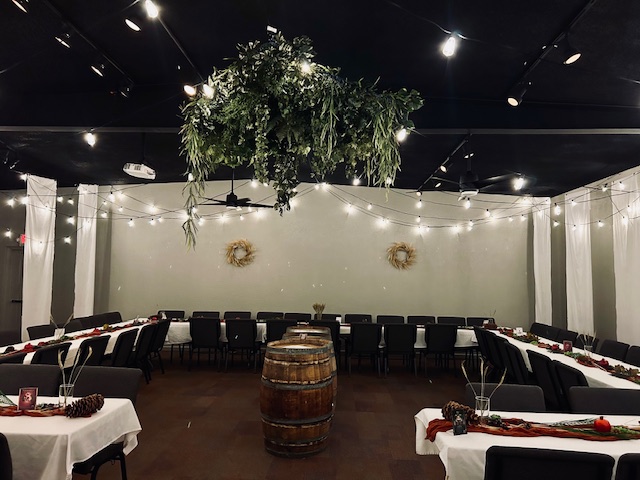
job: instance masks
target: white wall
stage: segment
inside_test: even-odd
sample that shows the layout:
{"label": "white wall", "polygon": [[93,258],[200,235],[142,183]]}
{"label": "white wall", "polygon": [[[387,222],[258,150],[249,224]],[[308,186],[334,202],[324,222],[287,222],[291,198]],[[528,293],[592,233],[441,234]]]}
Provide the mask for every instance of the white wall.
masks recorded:
{"label": "white wall", "polygon": [[[327,191],[302,184],[295,208],[281,217],[273,210],[263,210],[260,218],[255,214],[246,214],[243,222],[233,210],[226,222],[210,218],[199,230],[196,250],[188,251],[181,226],[182,184],[142,185],[126,190],[126,198],[114,202],[109,219],[99,219],[98,281],[96,311],[119,310],[126,317],[148,315],[162,308],[193,310],[266,310],[312,312],[312,303],[326,303],[325,312],[336,313],[466,315],[493,315],[504,325],[528,325],[532,320],[532,307],[529,297],[532,279],[528,231],[530,221],[519,221],[519,214],[530,210],[518,202],[516,197],[481,196],[473,200],[473,208],[465,210],[455,194],[427,193],[423,195],[423,209],[416,208],[417,197],[411,192],[389,192],[387,202],[385,190],[363,187],[329,187]],[[249,239],[257,249],[255,262],[243,269],[226,264],[224,253],[226,243],[241,238]],[[386,247],[397,241],[411,242],[417,250],[417,262],[410,270],[400,271],[390,266],[386,258]],[[272,189],[261,186],[253,189],[248,183],[235,189],[239,197],[249,196],[256,202],[274,193]],[[207,195],[225,195],[229,182],[211,182],[207,188]],[[447,226],[418,234],[415,218],[421,214],[423,224]],[[198,212],[204,216],[222,213],[224,208],[202,206]],[[391,222],[383,228],[374,214],[388,216]],[[151,227],[147,220],[161,214],[164,222]],[[483,216],[488,207],[498,219],[489,223]],[[477,220],[473,230],[467,231],[467,219]],[[159,207],[160,213],[148,214],[151,203]],[[448,227],[456,223],[462,226],[458,234]],[[105,199],[111,189],[105,186],[100,192]],[[126,225],[129,218],[144,217],[135,219],[135,227]],[[346,213],[346,202],[353,203],[352,213]],[[370,213],[366,208],[368,201],[375,205]],[[516,221],[506,220],[513,214]],[[408,225],[395,225],[394,220]]]}

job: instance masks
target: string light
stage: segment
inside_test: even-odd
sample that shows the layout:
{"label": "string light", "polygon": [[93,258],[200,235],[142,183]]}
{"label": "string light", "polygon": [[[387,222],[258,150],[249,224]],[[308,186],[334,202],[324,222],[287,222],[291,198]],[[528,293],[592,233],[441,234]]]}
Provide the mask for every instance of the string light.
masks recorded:
{"label": "string light", "polygon": [[69,198],[67,201],[68,204],[70,205],[74,205],[74,200],[73,198]]}
{"label": "string light", "polygon": [[72,225],[75,224],[75,217],[71,216],[70,215],[67,219],[67,223],[72,224]]}
{"label": "string light", "polygon": [[101,217],[103,218],[107,218],[108,215],[106,211],[102,211],[101,213]]}
{"label": "string light", "polygon": [[159,10],[158,8],[152,0],[145,0],[144,4],[146,12],[150,19],[151,18],[157,18],[159,15]]}
{"label": "string light", "polygon": [[401,142],[405,141],[408,135],[408,131],[404,128],[402,128],[396,132],[396,140],[401,143]]}
{"label": "string light", "polygon": [[559,222],[554,220],[553,225],[553,227],[555,227],[559,226]]}
{"label": "string light", "polygon": [[64,243],[67,244],[71,244],[71,237],[69,236],[65,236],[64,239]]}
{"label": "string light", "polygon": [[320,185],[319,184],[315,184],[314,186],[315,190],[319,190],[320,189]]}
{"label": "string light", "polygon": [[421,198],[417,203],[416,207],[420,209],[421,208],[422,208],[423,205],[422,200]]}
{"label": "string light", "polygon": [[256,178],[252,179],[250,183],[251,187],[256,188],[257,188],[258,184],[257,180],[255,179]]}
{"label": "string light", "polygon": [[128,226],[130,227],[134,227],[135,223],[133,219],[130,219],[128,222]]}
{"label": "string light", "polygon": [[356,186],[360,185],[361,181],[359,177],[354,177],[352,181],[352,185]]}
{"label": "string light", "polygon": [[202,86],[203,93],[206,98],[212,99],[214,95],[214,90],[210,85],[205,83]]}
{"label": "string light", "polygon": [[625,226],[628,224],[628,220],[627,217],[623,215],[621,221],[624,226]]}
{"label": "string light", "polygon": [[64,199],[62,196],[58,196],[57,198],[57,202],[59,203],[63,203]]}
{"label": "string light", "polygon": [[12,233],[11,229],[7,228],[4,234],[5,237],[11,239],[12,237]]}
{"label": "string light", "polygon": [[149,223],[151,226],[155,226],[156,222],[156,220],[152,217],[149,221]]}
{"label": "string light", "polygon": [[523,213],[520,217],[521,222],[522,222],[526,221],[526,217]]}
{"label": "string light", "polygon": [[571,207],[575,207],[577,203],[576,203],[574,199],[572,199],[570,203],[571,205]]}
{"label": "string light", "polygon": [[466,198],[464,202],[464,207],[465,209],[469,209],[471,206],[471,202],[469,198]]}
{"label": "string light", "polygon": [[13,197],[8,200],[7,201],[7,205],[11,207],[13,207],[14,206],[16,201]]}
{"label": "string light", "polygon": [[422,196],[422,193],[419,189],[417,192],[416,190],[416,194],[418,197]]}
{"label": "string light", "polygon": [[508,219],[509,222],[513,222],[513,217],[511,216],[509,216]]}
{"label": "string light", "polygon": [[162,216],[159,216],[157,219],[158,223],[162,223],[164,220]]}
{"label": "string light", "polygon": [[416,218],[416,222],[419,223],[421,222],[421,216],[419,216]]}
{"label": "string light", "polygon": [[96,135],[91,132],[88,132],[84,134],[84,139],[87,144],[92,147],[94,147],[96,143],[97,140]]}
{"label": "string light", "polygon": [[189,96],[191,97],[195,96],[197,92],[196,87],[190,84],[185,84],[183,87],[184,92]]}
{"label": "string light", "polygon": [[29,203],[29,199],[28,196],[24,195],[26,196],[21,197],[20,202],[23,205],[27,205]]}
{"label": "string light", "polygon": [[370,202],[367,206],[367,210],[370,210],[368,211],[372,210],[373,207],[371,203]]}
{"label": "string light", "polygon": [[599,228],[602,228],[604,226],[604,222],[602,220],[598,220],[597,224]]}
{"label": "string light", "polygon": [[28,176],[26,175],[28,174],[22,174],[19,176],[20,180],[25,181],[27,181]]}
{"label": "string light", "polygon": [[487,218],[491,217],[491,213],[489,209],[486,209],[485,214],[484,214],[486,218]]}
{"label": "string light", "polygon": [[557,216],[561,214],[561,207],[556,203],[554,206],[554,214]]}
{"label": "string light", "polygon": [[451,34],[447,39],[442,46],[441,51],[444,56],[448,58],[453,56],[455,54],[457,47],[457,37],[455,34]]}

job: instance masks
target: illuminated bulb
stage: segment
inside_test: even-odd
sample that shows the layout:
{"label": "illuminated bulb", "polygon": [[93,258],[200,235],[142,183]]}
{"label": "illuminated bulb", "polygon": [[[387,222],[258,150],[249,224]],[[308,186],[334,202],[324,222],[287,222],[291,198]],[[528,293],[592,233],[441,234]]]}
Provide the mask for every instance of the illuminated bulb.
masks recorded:
{"label": "illuminated bulb", "polygon": [[66,244],[70,244],[71,242],[71,238],[70,236],[66,236],[65,238],[64,236],[64,243]]}
{"label": "illuminated bulb", "polygon": [[135,224],[133,219],[130,219],[128,222],[128,226],[130,227],[134,227]]}
{"label": "illuminated bulb", "polygon": [[252,179],[250,183],[253,188],[256,188],[258,185],[258,183],[256,179]]}
{"label": "illuminated bulb", "polygon": [[348,203],[350,204],[347,204],[346,209],[347,213],[350,213],[352,210],[352,204]]}
{"label": "illuminated bulb", "polygon": [[559,226],[559,222],[558,221],[554,221],[553,223],[553,227],[557,227]]}
{"label": "illuminated bulb", "polygon": [[601,188],[602,192],[606,192],[608,188],[607,184],[604,184]]}
{"label": "illuminated bulb", "polygon": [[470,230],[472,228],[474,224],[473,220],[469,220],[468,222],[468,226]]}
{"label": "illuminated bulb", "polygon": [[88,132],[84,134],[84,139],[87,144],[92,147],[96,144],[96,136],[92,132]]}
{"label": "illuminated bulb", "polygon": [[194,177],[192,173],[190,173],[192,172],[188,173],[188,178],[186,179],[190,182],[194,181]]}
{"label": "illuminated bulb", "polygon": [[603,222],[600,220],[598,220],[597,224],[599,228],[602,228],[604,226],[604,222]]}
{"label": "illuminated bulb", "polygon": [[623,216],[621,220],[622,224],[626,226],[628,224],[628,220],[627,217]]}
{"label": "illuminated bulb", "polygon": [[575,208],[576,204],[575,200],[572,199],[570,203],[573,208],[574,206]]}
{"label": "illuminated bulb", "polygon": [[511,222],[513,222],[513,217],[509,216],[511,217],[508,217],[508,221]]}
{"label": "illuminated bulb", "polygon": [[7,204],[8,206],[13,207],[15,203],[15,198],[9,198],[11,199],[7,200]]}
{"label": "illuminated bulb", "polygon": [[118,191],[118,198],[120,199],[124,199],[125,197],[125,195],[123,191]]}
{"label": "illuminated bulb", "polygon": [[74,203],[74,202],[73,198],[69,198],[67,201],[68,204],[73,205]]}
{"label": "illuminated bulb", "polygon": [[526,221],[526,217],[523,213],[520,218],[520,219],[522,222]]}
{"label": "illuminated bulb", "polygon": [[155,226],[156,222],[157,221],[153,218],[151,218],[149,222],[149,223],[151,226]]}
{"label": "illuminated bulb", "polygon": [[391,177],[387,177],[385,181],[386,186],[387,185],[391,185],[393,180],[392,181]]}
{"label": "illuminated bulb", "polygon": [[398,142],[402,142],[407,139],[408,134],[407,130],[405,128],[401,128],[401,129],[397,131],[396,135],[396,139]]}
{"label": "illuminated bulb", "polygon": [[574,224],[572,227],[572,231],[576,231],[577,230],[577,226]]}
{"label": "illuminated bulb", "polygon": [[372,210],[373,207],[371,203],[370,202],[367,206],[367,210]]}
{"label": "illuminated bulb", "polygon": [[315,184],[314,186],[315,190],[319,190],[320,186],[319,184]]}
{"label": "illuminated bulb", "polygon": [[295,199],[291,199],[289,202],[290,207],[294,208],[297,204],[297,200]]}
{"label": "illuminated bulb", "polygon": [[489,209],[486,209],[484,216],[488,218],[491,217],[491,213]]}
{"label": "illuminated bulb", "polygon": [[438,168],[444,173],[448,172],[447,171],[447,167],[443,164]]}
{"label": "illuminated bulb", "polygon": [[248,212],[251,213],[253,212],[253,208],[252,207],[248,207]]}
{"label": "illuminated bulb", "polygon": [[4,234],[4,235],[6,238],[10,238],[12,237],[12,233],[10,229],[7,229]]}
{"label": "illuminated bulb", "polygon": [[188,84],[185,84],[183,87],[184,92],[189,96],[195,96],[197,92],[196,88],[192,85]]}
{"label": "illuminated bulb", "polygon": [[418,216],[416,219],[416,223],[420,223],[421,221],[421,216]]}
{"label": "illuminated bulb", "polygon": [[625,186],[622,180],[621,182],[620,180],[619,184],[619,188],[620,190],[624,190],[625,188]]}
{"label": "illuminated bulb", "polygon": [[71,216],[67,218],[67,223],[72,224],[72,226],[75,222],[75,217]]}
{"label": "illuminated bulb", "polygon": [[417,192],[416,190],[416,194],[419,198],[422,194],[422,193],[419,189]]}
{"label": "illuminated bulb", "polygon": [[155,213],[157,210],[157,206],[156,208],[155,204],[151,204],[153,205],[150,205],[149,209],[151,213]]}
{"label": "illuminated bulb", "polygon": [[300,64],[300,69],[303,74],[307,74],[311,73],[311,65],[306,61],[302,61]]}
{"label": "illuminated bulb", "polygon": [[435,184],[435,188],[439,188],[442,184],[442,182],[438,182]]}
{"label": "illuminated bulb", "polygon": [[157,221],[159,222],[157,223],[161,223],[163,222],[163,218],[161,215],[160,217],[158,217]]}
{"label": "illuminated bulb", "polygon": [[560,215],[561,213],[561,207],[556,203],[554,207],[554,211],[555,215]]}
{"label": "illuminated bulb", "polygon": [[257,211],[256,209],[256,217],[258,218],[262,218],[262,212],[259,208]]}
{"label": "illuminated bulb", "polygon": [[244,215],[241,214],[239,217],[240,220],[243,221],[244,221]]}
{"label": "illuminated bulb", "polygon": [[29,202],[28,196],[23,196],[22,198],[21,196],[20,203],[23,205],[27,205]]}
{"label": "illuminated bulb", "polygon": [[325,182],[324,181],[321,185],[323,190],[327,190],[329,186],[329,184]]}
{"label": "illuminated bulb", "polygon": [[159,14],[159,10],[152,0],[145,0],[145,4],[144,4],[146,11],[147,15],[151,18],[157,18]]}
{"label": "illuminated bulb", "polygon": [[356,177],[354,177],[352,181],[352,185],[356,186],[360,185],[360,178]]}
{"label": "illuminated bulb", "polygon": [[457,46],[457,40],[456,36],[452,34],[448,38],[443,45],[441,50],[442,54],[446,57],[452,57],[455,53]]}
{"label": "illuminated bulb", "polygon": [[420,199],[417,203],[417,208],[422,208],[423,204],[422,203],[422,199]]}
{"label": "illuminated bulb", "polygon": [[202,90],[205,97],[210,99],[213,98],[214,94],[214,90],[213,89],[210,85],[207,84],[203,84],[202,86]]}
{"label": "illuminated bulb", "polygon": [[384,223],[387,224],[389,223],[389,219],[388,218],[384,218]]}
{"label": "illuminated bulb", "polygon": [[112,191],[111,193],[110,191],[110,193],[107,198],[108,198],[108,201],[112,203],[115,201],[115,196]]}
{"label": "illuminated bulb", "polygon": [[107,218],[108,215],[106,211],[102,211],[101,213],[101,217],[103,218]]}
{"label": "illuminated bulb", "polygon": [[266,187],[270,186],[269,185],[269,184],[266,180],[264,183],[263,181],[263,186]]}
{"label": "illuminated bulb", "polygon": [[[201,226],[203,226],[205,222],[205,219],[202,217],[200,217],[198,221],[198,225]],[[224,213],[221,217],[221,221],[224,222],[225,218]]]}
{"label": "illuminated bulb", "polygon": [[27,174],[22,174],[19,176],[20,180],[25,181],[27,180]]}
{"label": "illuminated bulb", "polygon": [[459,225],[455,225],[453,228],[453,232],[456,233],[458,233],[460,231],[460,227]]}
{"label": "illuminated bulb", "polygon": [[58,196],[57,198],[57,202],[59,203],[63,203],[64,200],[62,196]]}
{"label": "illuminated bulb", "polygon": [[236,209],[236,211],[242,211],[242,207],[241,206],[237,206]]}
{"label": "illuminated bulb", "polygon": [[123,212],[123,207],[121,206],[119,207],[118,208],[118,212],[121,213]]}
{"label": "illuminated bulb", "polygon": [[471,206],[471,202],[469,198],[466,198],[465,202],[464,203],[464,207],[465,209],[469,209]]}
{"label": "illuminated bulb", "polygon": [[519,176],[514,180],[513,189],[517,191],[521,190],[524,186],[525,185],[525,181],[524,177]]}
{"label": "illuminated bulb", "polygon": [[197,207],[196,206],[192,206],[194,207],[191,207],[191,213],[192,215],[197,213],[198,211]]}

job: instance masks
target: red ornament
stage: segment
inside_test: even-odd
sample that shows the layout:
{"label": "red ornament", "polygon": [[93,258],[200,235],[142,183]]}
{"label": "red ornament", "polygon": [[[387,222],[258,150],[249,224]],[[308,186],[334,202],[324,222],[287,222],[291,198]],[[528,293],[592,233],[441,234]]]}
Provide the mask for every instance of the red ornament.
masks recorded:
{"label": "red ornament", "polygon": [[594,423],[594,428],[597,432],[606,433],[610,432],[611,430],[611,425],[609,421],[603,418],[603,416],[600,416],[600,418],[595,420]]}

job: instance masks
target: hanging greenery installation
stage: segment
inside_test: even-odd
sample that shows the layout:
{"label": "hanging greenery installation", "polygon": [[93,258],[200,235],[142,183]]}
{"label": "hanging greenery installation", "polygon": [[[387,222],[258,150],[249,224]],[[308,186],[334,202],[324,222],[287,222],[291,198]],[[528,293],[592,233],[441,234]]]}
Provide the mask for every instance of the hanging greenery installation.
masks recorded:
{"label": "hanging greenery installation", "polygon": [[364,175],[369,185],[388,186],[392,184],[400,167],[398,134],[405,135],[415,128],[408,115],[422,106],[422,100],[417,91],[378,91],[375,84],[369,85],[362,80],[355,82],[340,78],[338,69],[313,62],[315,54],[310,39],[301,36],[288,41],[279,33],[275,33],[265,42],[254,42],[238,46],[238,56],[227,68],[214,71],[190,101],[182,107],[183,124],[181,130],[182,152],[186,156],[189,179],[185,188],[187,219],[183,226],[188,244],[194,246],[197,230],[197,206],[204,196],[205,180],[220,166],[251,166],[258,181],[272,183],[277,195],[274,207],[281,213],[290,208],[289,202],[298,183],[298,170],[303,163],[309,166],[316,180],[321,181],[344,162],[347,176]]}

